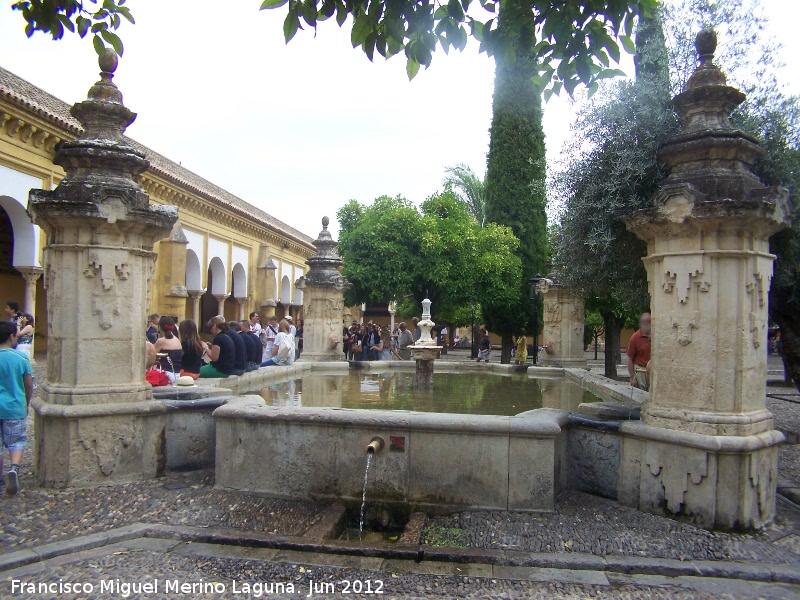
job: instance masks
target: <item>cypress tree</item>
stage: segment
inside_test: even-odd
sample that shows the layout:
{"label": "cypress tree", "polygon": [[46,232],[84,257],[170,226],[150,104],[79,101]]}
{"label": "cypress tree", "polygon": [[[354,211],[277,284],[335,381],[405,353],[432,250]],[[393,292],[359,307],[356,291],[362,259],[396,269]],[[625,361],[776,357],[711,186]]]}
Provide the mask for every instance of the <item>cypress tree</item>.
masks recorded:
{"label": "cypress tree", "polygon": [[533,82],[535,59],[530,51],[536,40],[529,3],[517,1],[503,4],[499,28],[520,27],[521,33],[515,46],[495,54],[496,68],[486,182],[486,220],[510,227],[520,241],[519,254],[522,265],[522,278],[518,285],[519,297],[516,303],[500,305],[492,300],[491,290],[482,290],[480,294],[484,317],[489,330],[500,335],[503,341],[502,363],[510,362],[512,336],[531,329],[532,313],[528,284],[529,279],[543,270],[547,254],[546,167],[541,91]]}

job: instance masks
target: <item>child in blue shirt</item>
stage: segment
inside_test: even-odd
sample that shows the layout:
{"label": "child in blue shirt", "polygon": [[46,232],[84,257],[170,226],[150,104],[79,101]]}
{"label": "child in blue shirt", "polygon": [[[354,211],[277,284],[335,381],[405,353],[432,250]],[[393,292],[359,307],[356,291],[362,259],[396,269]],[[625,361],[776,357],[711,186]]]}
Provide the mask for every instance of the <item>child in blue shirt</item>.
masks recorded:
{"label": "child in blue shirt", "polygon": [[[0,433],[4,447],[9,450],[11,466],[0,486],[0,493],[5,487],[5,492],[10,495],[16,494],[19,488],[19,467],[26,444],[26,420],[29,403],[33,393],[32,369],[28,356],[14,349],[17,342],[17,327],[15,323],[0,322]],[[3,454],[0,448],[0,473],[3,473]]]}

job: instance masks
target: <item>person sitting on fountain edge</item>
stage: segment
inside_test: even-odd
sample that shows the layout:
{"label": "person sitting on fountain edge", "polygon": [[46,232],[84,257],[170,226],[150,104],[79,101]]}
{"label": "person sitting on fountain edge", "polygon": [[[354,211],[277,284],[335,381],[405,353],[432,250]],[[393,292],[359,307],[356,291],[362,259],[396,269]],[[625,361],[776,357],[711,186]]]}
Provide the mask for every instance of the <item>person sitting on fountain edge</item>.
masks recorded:
{"label": "person sitting on fountain edge", "polygon": [[260,366],[262,358],[262,347],[260,339],[251,330],[251,323],[247,320],[243,320],[239,322],[239,333],[245,343],[247,351],[247,372],[257,370]]}
{"label": "person sitting on fountain edge", "polygon": [[224,318],[218,315],[210,319],[207,324],[210,333],[214,336],[211,345],[205,344],[204,355],[209,356],[211,362],[200,369],[200,378],[226,378],[233,374],[235,357],[235,348],[233,340],[227,335],[228,325]]}
{"label": "person sitting on fountain edge", "polygon": [[181,343],[176,334],[176,330],[175,321],[170,317],[164,316],[159,319],[159,328],[164,337],[158,337],[154,344],[156,353],[167,355],[159,357],[159,364],[169,379],[171,384],[174,384],[179,376],[182,366],[182,359],[183,351]]}
{"label": "person sitting on fountain edge", "polygon": [[273,350],[273,356],[261,364],[262,367],[269,366],[287,366],[293,364],[295,357],[295,339],[291,332],[291,327],[287,319],[283,319],[279,326],[279,332],[275,339]]}
{"label": "person sitting on fountain edge", "polygon": [[243,339],[239,333],[241,327],[237,321],[232,321],[228,323],[229,328],[226,334],[231,338],[234,343],[235,350],[234,367],[233,375],[242,376],[247,370],[248,356],[247,347]]}

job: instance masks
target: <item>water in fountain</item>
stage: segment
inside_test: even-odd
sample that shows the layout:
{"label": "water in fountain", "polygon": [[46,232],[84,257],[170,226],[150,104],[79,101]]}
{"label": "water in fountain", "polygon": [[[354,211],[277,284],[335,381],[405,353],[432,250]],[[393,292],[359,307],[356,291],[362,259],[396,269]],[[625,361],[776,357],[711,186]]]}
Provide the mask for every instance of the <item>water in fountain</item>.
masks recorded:
{"label": "water in fountain", "polygon": [[372,459],[375,451],[371,448],[367,451],[367,461],[365,473],[362,497],[362,502],[360,511],[359,526],[359,540],[362,539],[364,523],[364,517],[368,478],[368,477]]}

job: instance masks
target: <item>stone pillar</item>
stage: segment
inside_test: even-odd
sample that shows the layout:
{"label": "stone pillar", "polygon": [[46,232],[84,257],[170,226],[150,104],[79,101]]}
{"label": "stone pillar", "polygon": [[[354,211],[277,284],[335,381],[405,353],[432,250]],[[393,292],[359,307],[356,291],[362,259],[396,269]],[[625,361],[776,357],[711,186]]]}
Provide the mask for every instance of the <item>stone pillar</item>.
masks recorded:
{"label": "stone pillar", "polygon": [[224,309],[225,301],[231,294],[213,294],[213,296],[218,302],[218,310],[217,314],[224,318],[225,316]]}
{"label": "stone pillar", "polygon": [[267,244],[261,244],[259,251],[256,272],[256,279],[254,295],[257,305],[257,310],[261,321],[264,325],[268,323],[270,317],[275,316],[277,303],[277,283],[275,275],[277,268],[269,253],[269,248]]}
{"label": "stone pillar", "polygon": [[153,301],[152,312],[162,315],[175,316],[179,318],[186,313],[186,301],[188,294],[185,286],[186,260],[188,241],[179,223],[176,223],[169,237],[158,241],[158,260],[156,264],[155,283],[154,287],[158,295]]}
{"label": "stone pillar", "polygon": [[240,321],[245,319],[245,312],[244,305],[248,298],[235,298],[239,306],[238,311],[238,320]]}
{"label": "stone pillar", "polygon": [[205,292],[205,290],[188,290],[187,293],[191,299],[192,307],[192,319],[200,328],[200,307],[201,299]]}
{"label": "stone pillar", "polygon": [[31,403],[35,411],[37,479],[45,486],[91,485],[156,476],[164,465],[163,431],[166,423],[162,414],[154,414],[150,405],[151,387],[145,380],[145,348],[142,326],[146,319],[155,260],[154,243],[169,233],[178,216],[175,207],[152,206],[137,177],[149,167],[147,159],[122,136],[136,115],[123,106],[122,96],[112,80],[117,64],[117,56],[109,49],[100,57],[101,79],[90,89],[87,101],[72,106],[71,113],[86,130],[78,140],[60,143],[54,161],[65,169],[66,176],[54,191],[36,190],[30,191],[29,208],[34,220],[46,233],[45,266],[49,329],[47,374],[38,398]]}
{"label": "stone pillar", "polygon": [[303,291],[304,327],[304,349],[300,359],[307,362],[328,362],[341,361],[345,359],[341,344],[342,333],[343,293],[350,285],[341,275],[339,269],[343,263],[335,251],[336,244],[328,230],[329,219],[325,216],[322,220],[323,228],[314,244],[318,252],[306,261],[310,268],[308,272],[296,281],[297,288]]}
{"label": "stone pillar", "polygon": [[31,315],[36,319],[36,285],[43,272],[42,267],[15,267],[22,275],[25,281],[23,312]]}
{"label": "stone pillar", "polygon": [[[37,283],[43,272],[42,267],[15,267],[23,276],[25,283],[24,293],[23,312],[29,314],[34,317],[34,323],[36,323],[36,291]],[[33,345],[30,358],[31,362],[36,363],[34,356]],[[34,329],[37,327],[34,324]]]}
{"label": "stone pillar", "polygon": [[544,325],[542,339],[545,350],[539,354],[538,366],[554,367],[585,367],[587,363],[585,359],[583,339],[584,319],[584,296],[562,285],[556,272],[551,272],[547,277],[540,280],[539,290],[543,298],[543,321]]}
{"label": "stone pillar", "polygon": [[765,406],[767,303],[774,256],[769,253],[768,238],[787,225],[789,210],[787,190],[765,187],[751,171],[751,164],[764,154],[755,139],[732,128],[728,116],[746,98],[742,92],[726,85],[726,77],[713,62],[717,36],[709,29],[698,34],[696,44],[701,62],[683,92],[672,101],[682,123],[682,132],[662,146],[658,156],[672,171],[654,196],[654,207],[635,213],[626,219],[627,227],[648,243],[647,268],[653,324],[650,398],[641,411],[641,423],[625,423],[620,500],[646,510],[686,514],[707,527],[740,528],[760,527],[774,520],[778,445],[784,437],[773,429],[773,418]]}
{"label": "stone pillar", "polygon": [[388,306],[388,310],[390,317],[390,330],[394,332],[395,326],[396,304],[393,300]]}

